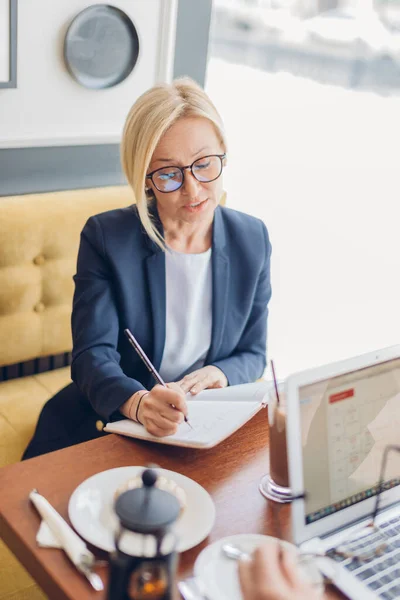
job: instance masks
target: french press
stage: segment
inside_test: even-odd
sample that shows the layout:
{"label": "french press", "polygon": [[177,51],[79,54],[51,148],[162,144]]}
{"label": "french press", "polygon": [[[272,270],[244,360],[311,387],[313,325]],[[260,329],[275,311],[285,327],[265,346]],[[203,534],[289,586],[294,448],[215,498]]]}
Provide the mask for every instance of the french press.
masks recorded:
{"label": "french press", "polygon": [[142,486],[124,492],[117,498],[114,509],[119,520],[119,526],[115,535],[115,550],[110,559],[110,575],[107,596],[107,600],[171,600],[175,599],[175,577],[177,561],[176,546],[177,538],[170,528],[180,514],[180,505],[178,500],[172,493],[156,488],[157,474],[153,469],[145,469],[142,474]]}

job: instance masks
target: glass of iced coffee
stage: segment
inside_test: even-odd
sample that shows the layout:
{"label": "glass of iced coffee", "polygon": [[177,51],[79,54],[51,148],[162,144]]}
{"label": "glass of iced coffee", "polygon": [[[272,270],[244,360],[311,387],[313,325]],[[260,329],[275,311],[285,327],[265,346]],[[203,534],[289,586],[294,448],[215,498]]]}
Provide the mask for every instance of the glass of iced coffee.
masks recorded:
{"label": "glass of iced coffee", "polygon": [[282,503],[290,502],[293,498],[289,484],[286,438],[286,404],[283,386],[279,386],[277,397],[275,389],[271,390],[268,405],[269,435],[269,472],[261,480],[259,488],[261,493],[266,497],[277,502]]}

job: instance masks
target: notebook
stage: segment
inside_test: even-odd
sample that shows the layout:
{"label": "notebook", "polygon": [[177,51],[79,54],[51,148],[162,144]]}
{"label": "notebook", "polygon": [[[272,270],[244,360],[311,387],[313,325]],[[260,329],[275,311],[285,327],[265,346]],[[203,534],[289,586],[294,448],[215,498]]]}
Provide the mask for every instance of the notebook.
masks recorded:
{"label": "notebook", "polygon": [[157,437],[147,432],[145,428],[139,424],[127,419],[108,423],[104,429],[105,431],[164,444],[196,448],[211,448],[224,440],[246,423],[262,408],[266,406],[271,383],[264,381],[259,381],[254,383],[229,386],[225,388],[205,390],[195,396],[187,395],[188,417],[191,427],[185,422],[180,425],[177,433],[173,435],[164,437]]}
{"label": "notebook", "polygon": [[384,449],[390,444],[400,444],[400,345],[293,375],[286,380],[287,416],[287,447],[291,489],[295,495],[306,493],[305,498],[292,502],[292,524],[294,541],[304,552],[315,552],[324,556],[316,559],[322,571],[350,598],[357,600],[387,599],[400,598],[400,452],[389,452],[385,471],[383,491],[379,496],[378,512],[374,527],[371,526],[379,490],[380,473]]}

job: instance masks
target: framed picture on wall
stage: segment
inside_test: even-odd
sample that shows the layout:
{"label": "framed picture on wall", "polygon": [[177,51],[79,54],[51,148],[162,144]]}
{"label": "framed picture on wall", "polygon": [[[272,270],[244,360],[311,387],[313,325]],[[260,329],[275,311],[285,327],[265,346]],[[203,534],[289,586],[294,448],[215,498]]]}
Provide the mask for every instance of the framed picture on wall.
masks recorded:
{"label": "framed picture on wall", "polygon": [[18,0],[0,0],[0,88],[17,88],[17,4]]}

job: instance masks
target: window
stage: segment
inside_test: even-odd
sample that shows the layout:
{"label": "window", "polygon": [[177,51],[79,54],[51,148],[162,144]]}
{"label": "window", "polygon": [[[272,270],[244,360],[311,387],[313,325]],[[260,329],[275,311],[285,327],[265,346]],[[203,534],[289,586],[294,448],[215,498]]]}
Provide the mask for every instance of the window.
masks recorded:
{"label": "window", "polygon": [[268,353],[275,361],[279,378],[293,372],[400,342],[400,184],[400,3],[366,0],[347,2],[336,0],[214,0],[206,89],[224,118],[228,139],[228,165],[224,174],[229,206],[257,216],[267,224],[273,246],[272,265],[273,295],[270,306]]}

